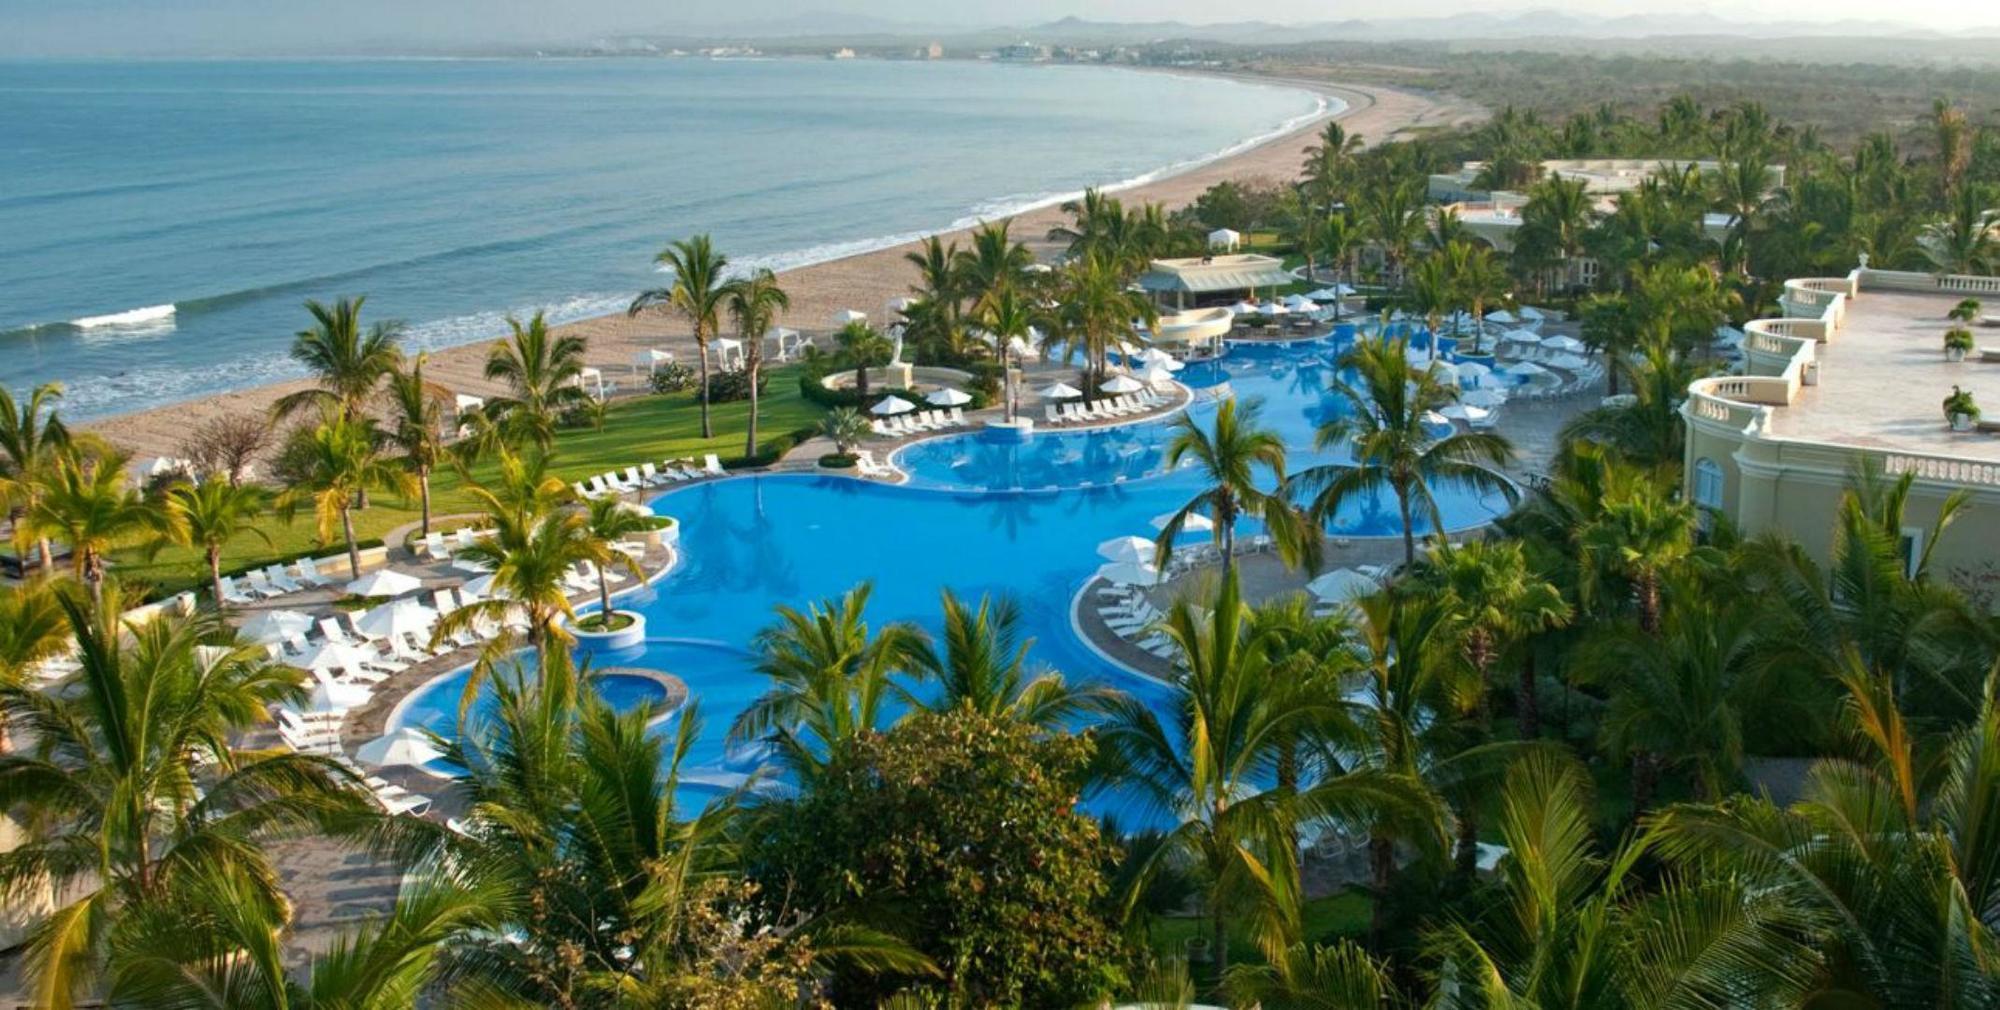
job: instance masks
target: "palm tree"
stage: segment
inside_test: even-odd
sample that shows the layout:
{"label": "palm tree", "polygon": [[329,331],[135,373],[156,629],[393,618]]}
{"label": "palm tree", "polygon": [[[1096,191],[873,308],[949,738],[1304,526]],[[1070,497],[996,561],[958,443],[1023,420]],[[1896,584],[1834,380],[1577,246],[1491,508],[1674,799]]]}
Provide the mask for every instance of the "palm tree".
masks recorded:
{"label": "palm tree", "polygon": [[1690,384],[1704,374],[1660,334],[1643,345],[1643,360],[1636,365],[1625,355],[1613,356],[1612,371],[1628,374],[1635,395],[1630,403],[1613,403],[1586,410],[1567,421],[1560,437],[1566,441],[1586,439],[1609,445],[1635,464],[1660,470],[1676,469],[1682,462],[1686,428],[1679,411]]}
{"label": "palm tree", "polygon": [[758,391],[763,341],[775,323],[777,314],[790,308],[790,296],[779,286],[776,275],[767,269],[759,269],[749,276],[728,285],[728,311],[735,322],[744,345],[744,365],[748,380],[749,406],[744,456],[753,458],[757,453]]}
{"label": "palm tree", "polygon": [[[571,639],[562,622],[575,618],[564,576],[580,562],[594,559],[600,550],[590,543],[584,515],[568,507],[574,496],[566,484],[546,472],[546,457],[520,457],[503,451],[495,480],[467,487],[494,532],[459,551],[457,556],[490,567],[493,589],[488,599],[463,606],[440,620],[432,632],[434,645],[488,621],[509,629],[521,626],[528,647],[535,649],[542,669],[567,660],[565,646]],[[476,683],[503,663],[518,645],[513,633],[502,633],[484,651],[466,688],[469,699]]]}
{"label": "palm tree", "polygon": [[1978,186],[1967,185],[1958,188],[1951,200],[1944,216],[1923,226],[1916,239],[1917,246],[1938,273],[1977,274],[1987,271],[2000,257],[2000,213],[1996,213],[1988,193]]}
{"label": "palm tree", "polygon": [[129,486],[124,470],[128,458],[114,450],[89,459],[71,453],[58,460],[24,519],[31,532],[39,538],[59,538],[68,543],[73,555],[74,574],[90,588],[93,598],[102,596],[108,552],[119,543],[145,534],[166,532],[170,517]]}
{"label": "palm tree", "polygon": [[[1323,260],[1333,268],[1336,286],[1353,280],[1353,262],[1360,243],[1360,230],[1345,213],[1330,214],[1318,232],[1319,253]],[[1341,299],[1337,298],[1333,301],[1334,321],[1340,320]]]}
{"label": "palm tree", "polygon": [[340,298],[331,306],[309,299],[304,306],[314,319],[313,327],[297,332],[289,354],[312,374],[320,386],[280,397],[274,407],[277,417],[285,417],[308,405],[328,405],[342,416],[352,416],[364,408],[383,378],[400,366],[402,326],[399,322],[379,322],[363,330],[359,315],[366,297]]}
{"label": "palm tree", "polygon": [[[60,383],[45,383],[34,388],[25,403],[18,403],[8,389],[0,385],[0,504],[6,507],[15,532],[17,552],[25,556],[28,531],[24,520],[41,492],[41,485],[71,441],[69,431],[56,415],[54,403],[64,392]],[[53,570],[53,554],[47,538],[37,538],[42,572],[46,575]]]}
{"label": "palm tree", "polygon": [[1302,186],[1311,196],[1313,208],[1324,211],[1337,201],[1338,195],[1344,188],[1353,170],[1353,163],[1363,144],[1359,135],[1349,135],[1339,121],[1329,121],[1322,129],[1315,144],[1307,149],[1301,170]]}
{"label": "palm tree", "polygon": [[612,612],[607,566],[615,566],[624,570],[634,578],[643,578],[643,571],[633,556],[616,548],[627,536],[650,530],[652,516],[613,496],[585,502],[582,538],[593,554],[592,563],[597,568],[600,612],[608,620]]}
{"label": "palm tree", "polygon": [[1446,250],[1451,282],[1457,299],[1472,315],[1474,326],[1473,354],[1482,353],[1485,314],[1488,306],[1511,299],[1511,282],[1505,267],[1489,247],[1461,241],[1452,243]]}
{"label": "palm tree", "polygon": [[674,276],[671,287],[642,291],[631,304],[627,314],[636,316],[640,311],[656,305],[667,307],[687,320],[698,348],[702,435],[705,440],[713,437],[709,413],[708,376],[708,344],[719,328],[719,317],[729,296],[726,274],[728,258],[713,249],[709,235],[701,234],[688,239],[675,241],[655,257],[655,263],[668,269]]}
{"label": "palm tree", "polygon": [[60,905],[30,934],[23,963],[36,1005],[67,1009],[84,990],[150,915],[210,915],[219,910],[202,907],[201,881],[222,877],[242,884],[234,914],[280,928],[289,910],[265,847],[274,841],[311,833],[349,835],[372,827],[373,807],[342,770],[321,756],[237,749],[225,742],[265,719],[266,706],[303,697],[298,672],[266,661],[262,648],[239,647],[213,614],[186,619],[166,615],[139,627],[121,624],[122,595],[114,585],[95,608],[67,594],[60,599],[80,659],[75,691],[52,695],[16,686],[0,689],[7,717],[39,741],[31,753],[0,754],[0,807],[30,811],[31,835],[0,858],[0,886],[12,894],[29,887],[51,887]]}
{"label": "palm tree", "polygon": [[352,518],[360,495],[367,489],[389,490],[407,496],[413,489],[411,475],[379,452],[380,439],[371,420],[364,418],[330,419],[309,433],[297,443],[298,474],[276,499],[278,516],[289,523],[302,505],[310,504],[314,514],[317,537],[323,542],[331,541],[337,528],[345,544],[352,578],[359,578],[359,549]]}
{"label": "palm tree", "polygon": [[1015,421],[1017,394],[1015,383],[1015,357],[1014,340],[1027,341],[1039,313],[1031,299],[1010,285],[984,302],[979,322],[993,337],[1002,362],[1004,383],[1003,397],[1006,421]]}
{"label": "palm tree", "polygon": [[[36,582],[0,592],[0,688],[17,684],[21,676],[41,661],[57,654],[68,646],[67,627],[52,586]],[[0,718],[0,753],[5,751],[4,740],[5,720]]]}
{"label": "palm tree", "polygon": [[867,369],[884,363],[891,350],[890,341],[864,320],[854,320],[846,324],[834,336],[841,358],[854,369],[856,395],[865,402],[869,394]]}
{"label": "palm tree", "polygon": [[1695,541],[1696,521],[1691,504],[1670,500],[1664,492],[1648,482],[1638,482],[1616,498],[1605,500],[1594,520],[1575,533],[1582,576],[1580,591],[1585,607],[1596,597],[1606,592],[1607,584],[1629,587],[1641,632],[1657,636],[1661,625],[1663,584],[1669,573],[1685,562],[1706,557]]}
{"label": "palm tree", "polygon": [[1235,1005],[1264,1007],[1273,1010],[1374,1010],[1397,1006],[1395,983],[1388,964],[1372,958],[1363,946],[1342,939],[1329,946],[1299,943],[1284,949],[1263,964],[1241,964],[1233,967],[1224,981]]}
{"label": "palm tree", "polygon": [[931,707],[941,712],[964,708],[992,717],[1015,719],[1044,729],[1060,729],[1078,715],[1102,711],[1118,693],[1099,686],[1073,687],[1055,670],[1029,676],[1027,654],[1033,642],[1021,635],[1022,614],[1017,604],[1006,598],[995,600],[984,597],[971,606],[946,589],[942,594],[943,631],[941,652],[925,643],[917,650],[912,667],[919,673],[938,680],[943,690]]}
{"label": "palm tree", "polygon": [[528,440],[545,450],[552,446],[561,414],[583,403],[589,397],[580,382],[588,343],[576,334],[556,336],[549,331],[543,313],[537,312],[526,325],[509,316],[510,337],[492,345],[483,369],[486,379],[507,384],[510,393],[489,399],[485,408],[488,416],[516,441]]}
{"label": "palm tree", "polygon": [[1423,184],[1421,178],[1400,182],[1380,182],[1361,188],[1355,195],[1354,206],[1364,231],[1379,247],[1384,259],[1385,272],[1393,283],[1399,282],[1409,251],[1423,230],[1424,218],[1422,211]]}
{"label": "palm tree", "polygon": [[1607,856],[1596,851],[1588,779],[1572,761],[1554,754],[1534,753],[1510,767],[1499,795],[1500,831],[1509,855],[1500,865],[1499,893],[1484,916],[1457,919],[1433,931],[1427,944],[1436,960],[1434,1008],[1453,1010],[1494,1007],[1783,1006],[1804,1005],[1819,958],[1807,933],[1809,920],[1792,896],[1755,887],[1741,876],[1700,872],[1696,866],[1649,889],[1640,868],[1657,846],[1649,834],[1628,840]]}
{"label": "palm tree", "polygon": [[1894,702],[1895,687],[1851,656],[1838,681],[1845,694],[1845,722],[1855,746],[1851,756],[1821,759],[1806,777],[1802,796],[1787,809],[1761,798],[1733,797],[1726,805],[1674,808],[1661,815],[1662,848],[1673,857],[1741,879],[1752,891],[1803,907],[1813,925],[1818,956],[1802,961],[1819,989],[1815,1002],[1830,1005],[1991,1008],[2000,1005],[2000,972],[1994,909],[2000,896],[2000,840],[1989,812],[2000,803],[2000,702],[1996,702],[1996,679],[1989,679],[1971,723],[1938,739],[1925,741]]}
{"label": "palm tree", "polygon": [[[1460,643],[1466,662],[1475,670],[1485,690],[1490,690],[1492,666],[1507,650],[1526,637],[1568,622],[1572,611],[1556,586],[1531,569],[1519,541],[1473,541],[1437,554],[1429,574],[1448,601],[1446,605],[1457,616]],[[1523,662],[1516,691],[1522,738],[1533,739],[1538,733],[1533,665]]]}
{"label": "palm tree", "polygon": [[1583,252],[1586,235],[1596,214],[1592,200],[1583,181],[1552,174],[1544,177],[1529,189],[1527,203],[1522,207],[1520,237],[1516,243],[1516,259],[1526,252],[1529,259],[1544,257],[1554,260],[1561,268],[1562,281],[1566,286],[1574,283],[1573,263]]}
{"label": "palm tree", "polygon": [[389,441],[403,452],[403,461],[415,477],[420,497],[420,535],[429,535],[431,515],[431,475],[446,453],[443,430],[450,420],[445,405],[452,402],[450,391],[425,379],[422,372],[428,356],[420,353],[408,369],[392,373],[388,384],[392,426],[388,434]]}
{"label": "palm tree", "polygon": [[1441,382],[1432,370],[1416,368],[1409,360],[1407,340],[1361,339],[1340,358],[1339,370],[1357,373],[1359,386],[1335,378],[1331,386],[1347,403],[1347,415],[1320,426],[1315,443],[1322,450],[1351,442],[1353,463],[1325,464],[1299,473],[1292,479],[1302,492],[1313,496],[1307,512],[1322,527],[1347,501],[1389,489],[1397,499],[1407,565],[1415,563],[1415,509],[1421,509],[1435,532],[1444,525],[1431,488],[1435,482],[1449,481],[1480,492],[1515,496],[1514,486],[1496,470],[1511,458],[1512,448],[1504,438],[1489,432],[1458,432],[1436,439],[1424,428],[1424,415],[1456,402],[1457,386]]}
{"label": "palm tree", "polygon": [[911,624],[893,623],[872,630],[864,614],[872,588],[864,583],[837,598],[810,605],[803,611],[782,604],[776,608],[776,622],[756,635],[757,670],[772,681],[772,687],[739,714],[728,735],[733,743],[769,739],[788,767],[808,780],[824,765],[832,750],[858,734],[882,728],[889,704],[908,705],[915,699],[893,675],[900,670],[917,670],[921,655],[922,633]]}
{"label": "palm tree", "polygon": [[210,580],[210,590],[215,607],[220,610],[226,606],[221,584],[221,556],[229,542],[247,533],[256,537],[268,546],[272,541],[260,521],[272,500],[271,492],[260,486],[231,484],[226,481],[213,479],[197,484],[181,482],[169,487],[162,502],[168,517],[162,542],[199,548],[203,552]]}
{"label": "palm tree", "polygon": [[1135,901],[1145,883],[1174,863],[1192,863],[1200,872],[1217,966],[1227,967],[1227,922],[1232,911],[1245,907],[1255,936],[1266,950],[1283,950],[1298,939],[1300,890],[1293,831],[1300,822],[1324,818],[1352,820],[1408,804],[1413,790],[1399,777],[1366,771],[1333,774],[1297,790],[1273,785],[1266,774],[1278,746],[1304,732],[1332,732],[1346,717],[1336,693],[1309,698],[1282,686],[1271,675],[1271,654],[1242,601],[1236,573],[1228,571],[1207,615],[1187,600],[1177,601],[1163,625],[1180,655],[1179,669],[1163,719],[1157,708],[1128,698],[1116,704],[1101,739],[1120,761],[1132,784],[1181,821],[1133,872],[1126,903]]}
{"label": "palm tree", "polygon": [[1443,334],[1443,319],[1460,305],[1448,262],[1442,254],[1432,254],[1416,262],[1406,275],[1404,288],[1397,300],[1406,311],[1424,319],[1428,335],[1428,356],[1435,361],[1439,352],[1439,339]]}
{"label": "palm tree", "polygon": [[849,453],[870,433],[867,421],[858,411],[848,407],[838,407],[828,412],[821,420],[821,434],[835,444],[836,452]]}
{"label": "palm tree", "polygon": [[[1257,426],[1259,403],[1240,404],[1234,396],[1220,402],[1210,428],[1205,431],[1189,412],[1180,414],[1173,423],[1174,437],[1167,447],[1165,465],[1174,470],[1184,459],[1193,458],[1202,470],[1208,486],[1174,513],[1155,538],[1157,562],[1163,567],[1170,559],[1175,541],[1191,516],[1205,509],[1213,523],[1214,537],[1221,549],[1225,574],[1234,568],[1234,527],[1239,517],[1248,514],[1261,520],[1286,564],[1316,569],[1320,551],[1320,533],[1284,494],[1286,453],[1283,441],[1274,431]],[[1270,491],[1259,488],[1260,471],[1269,471]]]}
{"label": "palm tree", "polygon": [[1108,353],[1111,346],[1130,335],[1136,320],[1150,327],[1158,321],[1158,309],[1144,293],[1132,289],[1117,263],[1095,253],[1071,262],[1063,272],[1060,283],[1062,291],[1056,316],[1072,352],[1081,351],[1085,357],[1084,384],[1087,393],[1094,393],[1108,371]]}
{"label": "palm tree", "polygon": [[1027,268],[1034,263],[1034,255],[1025,245],[1010,238],[1008,220],[990,223],[983,222],[973,231],[971,247],[954,256],[953,272],[957,280],[956,290],[971,300],[971,313],[980,314],[1000,293],[1022,285],[1027,275]]}

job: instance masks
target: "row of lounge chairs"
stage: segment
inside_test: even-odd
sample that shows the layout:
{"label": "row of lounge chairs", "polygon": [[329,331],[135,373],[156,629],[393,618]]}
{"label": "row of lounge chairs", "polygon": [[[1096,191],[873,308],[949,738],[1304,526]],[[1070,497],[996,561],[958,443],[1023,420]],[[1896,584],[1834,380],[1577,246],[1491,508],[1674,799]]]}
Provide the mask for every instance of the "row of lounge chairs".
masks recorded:
{"label": "row of lounge chairs", "polygon": [[698,467],[692,458],[662,461],[658,466],[650,462],[624,468],[623,473],[612,471],[592,477],[588,482],[575,482],[572,489],[582,498],[592,499],[638,492],[646,489],[710,477],[725,476],[726,472],[716,454],[708,453]]}
{"label": "row of lounge chairs", "polygon": [[885,437],[900,437],[934,431],[939,431],[963,427],[969,423],[961,406],[948,409],[929,410],[872,420],[870,426],[872,433]]}
{"label": "row of lounge chairs", "polygon": [[1172,660],[1176,654],[1174,642],[1159,626],[1165,615],[1152,605],[1141,590],[1131,587],[1112,587],[1099,591],[1096,606],[1097,614],[1111,632],[1129,644],[1162,660]]}
{"label": "row of lounge chairs", "polygon": [[1045,407],[1045,422],[1050,425],[1093,423],[1150,411],[1164,405],[1167,398],[1151,389],[1139,393],[1129,394],[1087,403],[1050,404]]}
{"label": "row of lounge chairs", "polygon": [[224,601],[240,605],[333,584],[339,580],[320,571],[314,558],[301,558],[292,566],[274,564],[237,576],[223,576],[220,581]]}
{"label": "row of lounge chairs", "polygon": [[879,462],[875,459],[872,451],[860,450],[855,453],[856,467],[864,477],[877,478],[894,478],[898,472],[892,467]]}
{"label": "row of lounge chairs", "polygon": [[458,551],[473,546],[481,539],[488,535],[490,531],[473,529],[467,526],[449,534],[438,531],[430,532],[421,542],[426,554],[433,559],[442,560],[450,557]]}

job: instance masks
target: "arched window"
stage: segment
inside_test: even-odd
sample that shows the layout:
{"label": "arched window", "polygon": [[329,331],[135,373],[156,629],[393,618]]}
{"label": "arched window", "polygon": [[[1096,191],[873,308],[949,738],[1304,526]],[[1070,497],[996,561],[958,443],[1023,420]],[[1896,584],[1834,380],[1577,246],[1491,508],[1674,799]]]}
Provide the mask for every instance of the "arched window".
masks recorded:
{"label": "arched window", "polygon": [[1693,471],[1692,495],[1694,503],[1704,509],[1719,510],[1723,507],[1724,477],[1721,467],[1712,459],[1704,457],[1696,460]]}

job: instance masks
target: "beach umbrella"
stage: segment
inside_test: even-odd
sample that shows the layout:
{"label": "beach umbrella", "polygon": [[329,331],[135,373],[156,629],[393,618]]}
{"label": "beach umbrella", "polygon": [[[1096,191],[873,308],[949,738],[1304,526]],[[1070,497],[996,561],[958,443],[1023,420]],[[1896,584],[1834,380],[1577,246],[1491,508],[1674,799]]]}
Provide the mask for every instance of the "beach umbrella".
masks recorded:
{"label": "beach umbrella", "polygon": [[1486,321],[1495,323],[1510,324],[1518,321],[1519,317],[1512,312],[1503,309],[1486,313],[1484,317]]}
{"label": "beach umbrella", "polygon": [[1549,364],[1557,368],[1570,371],[1577,371],[1586,367],[1590,362],[1580,355],[1572,354],[1560,354],[1549,360]]}
{"label": "beach umbrella", "polygon": [[867,314],[851,309],[845,309],[833,314],[833,324],[839,328],[855,322],[865,322],[868,318]]}
{"label": "beach umbrella", "polygon": [[1142,353],[1142,348],[1126,341],[1121,340],[1115,344],[1115,348],[1127,359],[1136,358]]}
{"label": "beach umbrella", "polygon": [[1493,412],[1489,409],[1460,403],[1449,405],[1442,409],[1441,414],[1448,419],[1469,421],[1483,420]]}
{"label": "beach umbrella", "polygon": [[349,595],[368,597],[394,597],[417,591],[423,586],[420,579],[391,568],[383,568],[348,583],[344,588]]}
{"label": "beach umbrella", "polygon": [[1231,312],[1235,315],[1251,315],[1262,314],[1264,310],[1259,304],[1250,302],[1246,300],[1241,300],[1230,307]]}
{"label": "beach umbrella", "polygon": [[1153,542],[1141,537],[1128,535],[1111,539],[1099,544],[1096,550],[1099,556],[1113,562],[1128,562],[1142,564],[1151,564],[1155,556],[1155,546]]}
{"label": "beach umbrella", "polygon": [[869,409],[871,413],[878,416],[887,416],[903,414],[914,409],[914,404],[897,396],[891,395],[879,401]]}
{"label": "beach umbrella", "polygon": [[1373,593],[1380,587],[1374,580],[1352,569],[1340,568],[1321,575],[1307,584],[1307,590],[1320,600],[1336,602],[1349,602]]}
{"label": "beach umbrella", "polygon": [[315,621],[310,615],[292,610],[270,610],[258,612],[243,623],[239,630],[244,637],[259,642],[277,641],[294,634],[304,634],[314,626]]}
{"label": "beach umbrella", "polygon": [[1283,302],[1287,308],[1295,312],[1311,312],[1318,308],[1315,302],[1309,298],[1295,293],[1286,297]]}
{"label": "beach umbrella", "polygon": [[378,766],[400,765],[421,766],[436,760],[442,755],[429,734],[418,728],[406,726],[363,744],[356,752],[357,759],[368,764]]}
{"label": "beach umbrella", "polygon": [[1502,390],[1486,388],[1480,388],[1465,392],[1460,397],[1460,402],[1465,405],[1486,408],[1498,407],[1506,402],[1506,395]]}
{"label": "beach umbrella", "polygon": [[1492,374],[1492,368],[1484,363],[1473,361],[1459,363],[1453,368],[1459,380],[1476,386]]}
{"label": "beach umbrella", "polygon": [[1149,365],[1139,376],[1142,381],[1152,386],[1171,381],[1173,377],[1172,371],[1156,362]]}
{"label": "beach umbrella", "polygon": [[393,638],[401,635],[427,633],[438,617],[437,612],[413,601],[405,600],[379,606],[369,611],[360,618],[356,626],[364,634],[374,638]]}
{"label": "beach umbrella", "polygon": [[1025,357],[1031,355],[1034,349],[1029,342],[1017,336],[1009,339],[1008,350],[1016,356]]}
{"label": "beach umbrella", "polygon": [[1172,371],[1179,371],[1186,366],[1170,353],[1160,348],[1152,348],[1141,355],[1141,359],[1147,363],[1160,366]]}
{"label": "beach umbrella", "polygon": [[1530,346],[1540,346],[1543,339],[1539,333],[1527,328],[1516,328],[1501,335],[1501,342],[1512,343]]}
{"label": "beach umbrella", "polygon": [[1543,347],[1559,352],[1582,353],[1588,351],[1588,345],[1577,339],[1566,335],[1557,335],[1545,339],[1542,343]]}
{"label": "beach umbrella", "polygon": [[1501,369],[1501,373],[1524,379],[1532,378],[1548,374],[1548,370],[1530,361],[1520,361]]}
{"label": "beach umbrella", "polygon": [[[1188,515],[1182,526],[1182,532],[1187,533],[1212,531],[1214,522],[1204,514],[1197,512]],[[1152,518],[1150,522],[1153,528],[1164,530],[1176,513],[1170,512],[1158,515]]]}
{"label": "beach umbrella", "polygon": [[1114,394],[1123,394],[1135,392],[1143,388],[1141,383],[1128,376],[1118,375],[1106,382],[1100,387],[1103,391]]}
{"label": "beach umbrella", "polygon": [[1532,306],[1523,306],[1518,309],[1517,315],[1524,321],[1537,322],[1545,319],[1545,313],[1541,310]]}
{"label": "beach umbrella", "polygon": [[1039,391],[1039,395],[1044,399],[1059,400],[1075,399],[1083,395],[1081,391],[1065,383],[1058,382]]}
{"label": "beach umbrella", "polygon": [[1440,426],[1448,426],[1452,420],[1443,414],[1436,411],[1426,410],[1419,418],[1424,425],[1435,427]]}
{"label": "beach umbrella", "polygon": [[364,684],[334,681],[316,677],[316,684],[307,701],[306,711],[315,714],[336,714],[368,704],[372,699],[374,692]]}
{"label": "beach umbrella", "polygon": [[951,407],[962,406],[971,402],[972,397],[960,389],[947,387],[932,392],[925,397],[925,401],[933,405]]}
{"label": "beach umbrella", "polygon": [[471,579],[459,587],[460,597],[468,597],[473,600],[493,598],[506,599],[507,595],[504,588],[496,590],[494,578],[490,573]]}
{"label": "beach umbrella", "polygon": [[1161,580],[1161,572],[1149,564],[1141,564],[1129,562],[1116,562],[1099,567],[1095,577],[1111,582],[1116,585],[1129,585],[1150,586],[1157,585]]}
{"label": "beach umbrella", "polygon": [[361,665],[364,661],[374,657],[350,645],[339,642],[322,642],[303,658],[286,664],[309,670],[329,670]]}

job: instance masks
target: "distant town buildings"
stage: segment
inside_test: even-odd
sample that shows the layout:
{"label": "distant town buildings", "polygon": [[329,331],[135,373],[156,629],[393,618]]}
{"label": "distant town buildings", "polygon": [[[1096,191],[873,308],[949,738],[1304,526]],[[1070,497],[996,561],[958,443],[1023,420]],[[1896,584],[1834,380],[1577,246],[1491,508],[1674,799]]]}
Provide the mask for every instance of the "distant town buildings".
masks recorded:
{"label": "distant town buildings", "polygon": [[996,52],[996,57],[1001,60],[1037,62],[1049,60],[1051,53],[1048,46],[1026,41],[1000,47]]}
{"label": "distant town buildings", "polygon": [[831,52],[827,58],[837,60],[850,60],[856,58],[856,53],[852,48],[842,47]]}
{"label": "distant town buildings", "polygon": [[933,41],[928,44],[924,49],[920,51],[920,58],[931,60],[938,60],[944,58],[944,48],[939,42]]}

